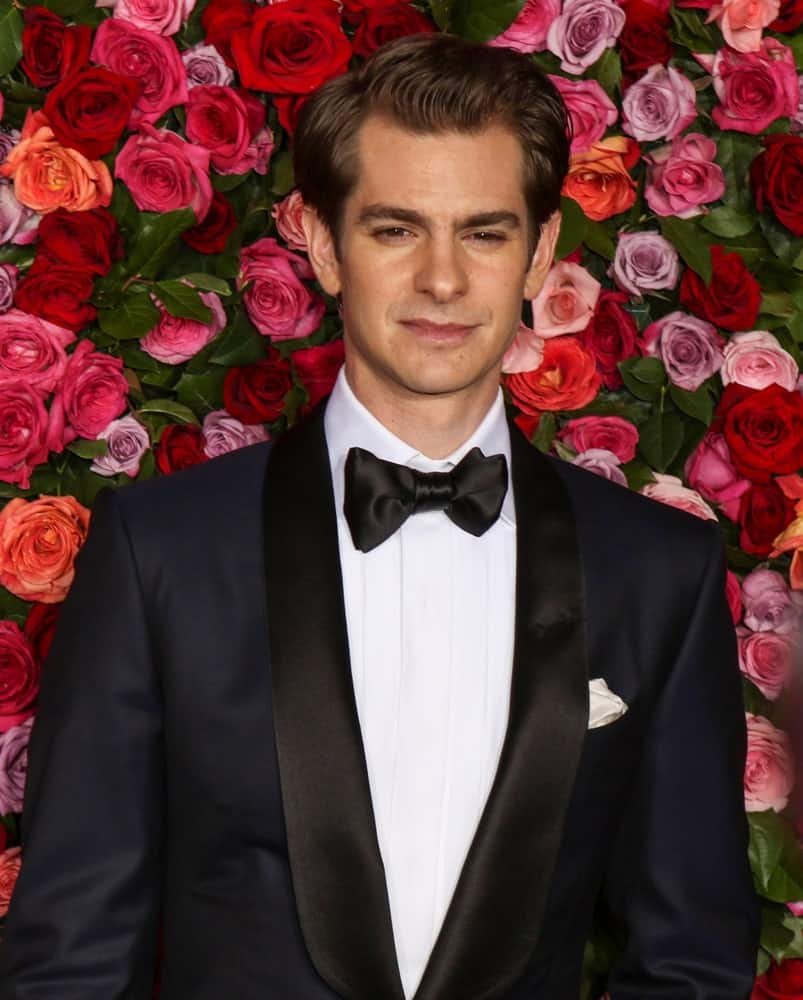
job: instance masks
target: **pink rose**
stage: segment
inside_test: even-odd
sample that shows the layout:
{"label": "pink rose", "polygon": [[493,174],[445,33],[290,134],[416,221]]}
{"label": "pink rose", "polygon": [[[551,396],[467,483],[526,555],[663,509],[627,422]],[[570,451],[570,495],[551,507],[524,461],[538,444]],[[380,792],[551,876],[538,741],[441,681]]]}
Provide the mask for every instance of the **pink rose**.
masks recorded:
{"label": "pink rose", "polygon": [[[188,97],[185,130],[190,140],[209,150],[212,166],[221,174],[242,174],[259,166],[258,173],[264,174],[273,148],[272,134],[264,130],[265,110],[262,103],[246,92],[241,94],[229,87],[212,85],[193,87]],[[257,137],[264,138],[262,132],[267,138],[261,150],[256,146]]]}
{"label": "pink rose", "polygon": [[757,51],[739,52],[724,46],[714,57],[711,69],[716,95],[721,103],[713,109],[713,120],[723,130],[737,130],[752,134],[759,134],[778,118],[795,115],[798,106],[799,88],[792,50],[773,37],[765,37]]}
{"label": "pink rose", "polygon": [[212,310],[212,318],[209,323],[173,316],[158,302],[161,317],[157,324],[140,342],[140,347],[153,358],[168,364],[180,364],[191,358],[210,342],[226,326],[227,318],[219,296],[213,292],[200,292],[200,299]]}
{"label": "pink rose", "polygon": [[30,484],[30,475],[39,464],[47,460],[49,416],[41,393],[23,381],[3,384],[0,388],[0,427],[2,431],[0,438],[0,481],[17,484],[26,490]]}
{"label": "pink rose", "polygon": [[142,91],[132,111],[128,127],[135,130],[142,123],[153,123],[172,107],[185,103],[187,99],[186,70],[173,40],[143,29],[123,20],[108,18],[98,26],[90,54],[91,61],[104,66],[116,73],[140,80]]}
{"label": "pink rose", "polygon": [[718,504],[729,518],[736,520],[741,496],[750,486],[750,481],[740,475],[732,462],[727,442],[724,436],[709,430],[685,462],[684,475],[690,486],[708,500]]}
{"label": "pink rose", "polygon": [[90,340],[81,340],[68,360],[63,378],[54,398],[50,411],[49,446],[51,450],[59,452],[76,437],[94,439],[115,418],[126,409],[128,384],[123,374],[123,362],[121,358],[95,351]]}
{"label": "pink rose", "polygon": [[653,141],[666,138],[672,139],[679,135],[696,117],[696,92],[691,81],[676,69],[658,64],[653,66],[626,90],[623,100],[623,131],[640,141]]}
{"label": "pink rose", "polygon": [[278,233],[291,250],[306,252],[307,246],[306,237],[301,222],[304,205],[302,195],[296,188],[283,199],[275,203],[270,211],[275,222]]}
{"label": "pink rose", "polygon": [[771,810],[781,812],[785,807],[794,784],[794,768],[790,741],[786,733],[776,727],[765,717],[746,713],[748,745],[744,780],[745,806],[747,812]]}
{"label": "pink rose", "polygon": [[133,478],[139,473],[141,459],[150,446],[148,431],[136,418],[129,414],[119,419],[113,420],[97,435],[97,439],[106,441],[108,448],[107,453],[94,459],[90,467],[93,472],[106,476],[125,474]]}
{"label": "pink rose", "polygon": [[272,237],[265,237],[244,248],[240,253],[241,270],[237,286],[241,288],[247,284],[244,300],[249,317],[261,334],[276,340],[294,339],[307,336],[319,327],[325,310],[325,303],[321,297],[308,289],[303,281],[313,279],[314,274],[308,261],[281,246]]}
{"label": "pink rose", "polygon": [[642,335],[643,354],[661,358],[671,382],[688,391],[695,391],[707,379],[721,368],[723,357],[723,340],[714,326],[706,321],[680,311],[674,311],[648,325]]}
{"label": "pink rose", "polygon": [[595,448],[581,452],[570,461],[574,464],[600,475],[605,478],[618,483],[623,486],[627,486],[627,480],[619,465],[618,457],[610,450]]}
{"label": "pink rose", "polygon": [[216,48],[212,45],[199,43],[194,46],[181,52],[181,57],[185,67],[187,76],[187,88],[191,89],[196,86],[210,85],[229,86],[234,80],[233,71],[229,68]]}
{"label": "pink rose", "polygon": [[245,425],[228,413],[225,409],[210,412],[204,419],[203,426],[204,454],[209,458],[214,458],[240,448],[270,439],[268,433],[263,425]]}
{"label": "pink rose", "polygon": [[724,359],[720,374],[724,386],[734,382],[749,388],[762,389],[774,382],[791,391],[795,390],[799,374],[797,363],[791,355],[783,349],[775,336],[767,331],[760,330],[732,334],[724,348]]}
{"label": "pink rose", "polygon": [[138,28],[166,36],[175,34],[187,20],[195,6],[195,0],[116,0],[114,7],[114,17],[130,23]]}
{"label": "pink rose", "polygon": [[45,395],[53,391],[62,378],[67,362],[65,348],[76,340],[75,333],[13,307],[0,316],[0,387],[22,380],[27,385]]}
{"label": "pink rose", "polygon": [[634,460],[639,436],[638,429],[629,420],[616,416],[589,416],[569,419],[556,436],[576,452],[580,453],[593,449],[602,449],[612,452],[620,463],[626,463]]}
{"label": "pink rose", "polygon": [[646,484],[639,492],[646,496],[682,510],[702,519],[717,520],[716,514],[695,489],[686,488],[678,477],[653,472],[655,482]]}
{"label": "pink rose", "polygon": [[614,125],[618,116],[617,108],[596,80],[573,80],[557,75],[549,75],[549,78],[561,94],[570,116],[572,128],[571,154],[587,151],[603,137],[607,127]]}
{"label": "pink rose", "polygon": [[542,338],[522,322],[514,339],[503,356],[502,367],[503,373],[510,373],[532,371],[539,367],[543,359],[544,347],[544,342]]}
{"label": "pink rose", "polygon": [[778,15],[780,5],[779,0],[725,0],[720,4],[712,7],[706,21],[716,20],[728,45],[739,52],[757,51],[761,47],[762,29],[768,26]]}
{"label": "pink rose", "polygon": [[582,266],[563,260],[552,266],[540,291],[532,303],[534,329],[540,337],[547,338],[584,330],[591,319],[601,290],[601,284]]}
{"label": "pink rose", "polygon": [[741,589],[738,577],[729,568],[726,573],[726,596],[734,626],[740,621],[742,614]]}
{"label": "pink rose", "polygon": [[511,25],[500,35],[488,42],[490,46],[510,48],[520,52],[529,53],[543,50],[546,46],[547,33],[550,25],[560,12],[560,0],[526,0],[525,4]]}
{"label": "pink rose", "polygon": [[645,197],[652,211],[661,216],[673,215],[685,219],[701,214],[703,205],[719,199],[725,192],[724,174],[720,166],[714,162],[717,150],[714,141],[699,133],[690,133],[673,140],[671,144],[660,147],[645,155],[647,170]]}
{"label": "pink rose", "polygon": [[770,631],[754,632],[740,625],[736,630],[737,634],[740,670],[745,676],[749,678],[768,700],[776,700],[786,686],[791,674],[794,647],[791,638]]}
{"label": "pink rose", "polygon": [[22,811],[24,791],[27,771],[27,750],[33,719],[32,716],[22,723],[7,730],[0,738],[0,814],[17,813]]}
{"label": "pink rose", "polygon": [[632,295],[641,297],[645,292],[674,288],[677,283],[680,270],[678,254],[673,245],[656,231],[636,231],[619,233],[613,265],[610,271],[618,287]]}
{"label": "pink rose", "polygon": [[31,209],[23,205],[15,196],[13,182],[0,177],[0,245],[11,242],[20,245],[26,245],[36,240],[36,232],[41,217]]}
{"label": "pink rose", "polygon": [[759,568],[754,570],[743,579],[742,592],[744,603],[744,624],[753,631],[773,631],[779,634],[788,635],[798,632],[801,622],[801,609],[803,605],[803,597],[792,592],[783,576],[777,571]]}
{"label": "pink rose", "polygon": [[175,133],[165,129],[158,130],[143,122],[139,132],[128,139],[118,155],[115,164],[115,176],[127,186],[135,203],[140,210],[164,213],[187,207],[192,208],[199,223],[209,211],[213,195],[209,174],[210,151],[187,142]]}
{"label": "pink rose", "polygon": [[561,14],[550,23],[547,36],[547,48],[561,60],[561,69],[578,76],[598,60],[606,48],[613,47],[625,24],[626,16],[624,10],[611,0],[566,0]]}

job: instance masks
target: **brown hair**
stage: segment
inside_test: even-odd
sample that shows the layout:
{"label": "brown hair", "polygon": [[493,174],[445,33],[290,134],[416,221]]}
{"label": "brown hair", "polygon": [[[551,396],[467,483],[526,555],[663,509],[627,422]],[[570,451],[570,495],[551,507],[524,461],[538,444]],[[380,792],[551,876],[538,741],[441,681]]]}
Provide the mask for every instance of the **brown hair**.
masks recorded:
{"label": "brown hair", "polygon": [[530,250],[534,249],[542,225],[559,206],[561,189],[569,161],[569,118],[557,89],[528,57],[513,50],[488,46],[445,33],[411,35],[384,45],[361,65],[327,82],[307,101],[300,114],[293,145],[295,180],[305,203],[314,208],[339,245],[344,204],[358,181],[357,135],[369,115],[383,116],[411,131],[426,134],[446,132],[474,133],[496,124],[509,128],[516,136],[523,152],[523,190],[528,209]]}

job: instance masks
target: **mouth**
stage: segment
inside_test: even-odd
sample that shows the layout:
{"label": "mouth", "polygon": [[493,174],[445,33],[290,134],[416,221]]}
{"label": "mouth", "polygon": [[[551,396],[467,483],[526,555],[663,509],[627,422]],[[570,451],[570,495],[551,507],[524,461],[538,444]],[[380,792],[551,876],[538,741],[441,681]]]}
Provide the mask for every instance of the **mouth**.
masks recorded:
{"label": "mouth", "polygon": [[401,325],[420,338],[437,343],[458,343],[465,339],[477,326],[452,323],[438,323],[420,319],[411,320],[401,321]]}

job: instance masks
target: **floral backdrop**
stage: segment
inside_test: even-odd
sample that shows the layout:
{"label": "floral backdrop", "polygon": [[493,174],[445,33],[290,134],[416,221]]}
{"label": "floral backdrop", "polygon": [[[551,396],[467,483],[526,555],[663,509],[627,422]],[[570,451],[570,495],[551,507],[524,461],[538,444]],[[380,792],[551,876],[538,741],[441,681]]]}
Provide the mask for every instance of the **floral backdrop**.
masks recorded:
{"label": "floral backdrop", "polygon": [[[328,393],[344,356],[336,304],[317,287],[307,258],[290,151],[298,110],[317,87],[395,36],[441,30],[527,52],[558,86],[572,115],[573,137],[557,260],[539,297],[524,305],[521,328],[504,361],[504,388],[522,430],[536,447],[721,526],[729,560],[727,595],[738,640],[749,744],[744,790],[751,830],[750,856],[764,914],[755,998],[803,998],[803,800],[794,783],[803,740],[798,621],[803,605],[803,106],[803,0],[439,0],[418,4],[388,0],[288,0],[264,4],[234,0],[0,0],[0,533],[0,915],[5,913],[21,861],[18,824],[26,772],[26,751],[43,663],[98,490],[172,472],[281,433]],[[588,947],[585,996],[597,995],[616,943],[602,927]]]}

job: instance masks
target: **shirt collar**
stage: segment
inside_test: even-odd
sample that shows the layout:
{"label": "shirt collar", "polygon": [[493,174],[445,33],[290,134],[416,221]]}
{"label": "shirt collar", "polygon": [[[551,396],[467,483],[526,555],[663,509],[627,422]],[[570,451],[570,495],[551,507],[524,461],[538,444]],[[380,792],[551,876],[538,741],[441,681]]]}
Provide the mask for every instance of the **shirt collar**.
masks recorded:
{"label": "shirt collar", "polygon": [[[472,435],[449,455],[439,460],[430,459],[392,433],[358,400],[347,382],[344,365],[340,370],[325,410],[324,426],[332,473],[337,510],[342,508],[344,488],[344,470],[347,453],[351,447],[364,448],[380,458],[423,471],[441,471],[453,467],[472,448],[479,447],[484,455],[504,454],[510,475],[511,464],[510,436],[501,388],[483,419]],[[509,482],[500,517],[515,526],[515,511],[512,490]]]}

